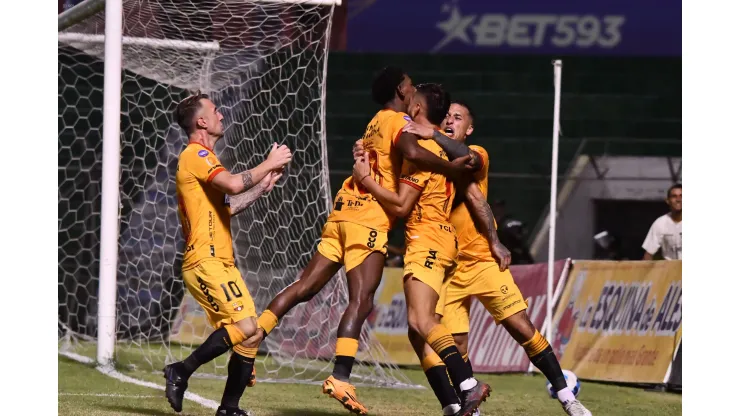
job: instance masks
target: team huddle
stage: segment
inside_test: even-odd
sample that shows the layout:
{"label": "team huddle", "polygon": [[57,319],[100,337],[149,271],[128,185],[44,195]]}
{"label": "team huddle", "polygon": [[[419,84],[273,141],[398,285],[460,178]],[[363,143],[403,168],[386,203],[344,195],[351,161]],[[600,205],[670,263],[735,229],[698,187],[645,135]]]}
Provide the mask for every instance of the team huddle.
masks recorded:
{"label": "team huddle", "polygon": [[524,349],[534,365],[547,377],[567,415],[591,415],[567,387],[560,365],[549,343],[534,327],[526,314],[527,304],[508,269],[510,254],[497,238],[495,221],[487,202],[489,158],[483,147],[465,145],[466,138],[473,133],[475,117],[470,105],[454,100],[439,84],[415,84],[400,68],[386,67],[373,79],[372,98],[382,108],[370,121],[363,136],[352,149],[355,162],[352,176],[346,179],[337,194],[314,255],[298,280],[279,293],[258,317],[251,296],[234,262],[229,220],[272,189],[293,157],[289,148],[275,144],[265,161],[255,168],[238,174],[227,172],[211,149],[223,135],[222,117],[213,102],[200,93],[187,98],[177,106],[175,117],[189,137],[189,144],[180,156],[176,176],[180,219],[186,241],[182,277],[187,289],[203,308],[215,331],[185,360],[165,366],[166,396],[174,410],[180,413],[189,377],[201,366],[232,349],[224,393],[216,415],[245,416],[238,403],[247,386],[255,385],[254,361],[260,344],[294,306],[313,298],[343,266],[346,270],[349,301],[339,324],[333,373],[323,382],[322,390],[355,414],[369,414],[350,381],[362,327],[373,308],[374,293],[381,282],[389,233],[396,219],[405,219],[405,247],[403,282],[407,308],[409,340],[445,415],[473,416],[492,391],[489,385],[475,378],[467,353],[471,299],[475,296]]}

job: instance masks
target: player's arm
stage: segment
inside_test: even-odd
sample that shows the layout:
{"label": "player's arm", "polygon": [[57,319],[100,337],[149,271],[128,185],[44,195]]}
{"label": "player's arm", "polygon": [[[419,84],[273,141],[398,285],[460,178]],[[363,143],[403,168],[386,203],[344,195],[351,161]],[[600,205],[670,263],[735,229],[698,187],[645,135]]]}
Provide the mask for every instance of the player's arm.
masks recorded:
{"label": "player's arm", "polygon": [[442,174],[451,178],[458,178],[466,173],[475,171],[477,169],[469,165],[470,158],[467,154],[460,158],[456,158],[451,162],[433,153],[419,145],[417,136],[408,132],[402,132],[396,141],[395,145],[401,152],[404,158],[423,170]]}
{"label": "player's arm", "polygon": [[281,169],[291,161],[292,155],[290,150],[285,145],[279,146],[273,143],[273,147],[266,160],[256,167],[241,173],[233,174],[224,169],[215,175],[210,182],[213,187],[228,195],[238,195],[252,188],[263,180],[271,171]]}
{"label": "player's arm", "polygon": [[470,155],[470,159],[467,163],[473,171],[479,170],[483,165],[481,156],[476,152],[470,149],[465,143],[452,139],[444,134],[430,127],[421,125],[411,121],[403,127],[402,131],[412,133],[420,137],[428,139],[433,139],[448,155],[453,160]]}
{"label": "player's arm", "polygon": [[485,236],[488,241],[491,252],[498,260],[500,270],[504,272],[511,262],[511,252],[500,242],[496,231],[494,217],[492,211],[483,194],[474,180],[467,184],[465,196],[468,209],[479,231]]}
{"label": "player's arm", "polygon": [[258,199],[265,194],[270,192],[273,188],[276,182],[282,177],[282,174],[270,170],[258,184],[247,191],[233,196],[229,199],[230,203],[231,216],[236,215],[253,204]]}
{"label": "player's arm", "polygon": [[660,242],[661,240],[658,234],[657,227],[658,229],[658,220],[656,220],[651,226],[647,234],[642,247],[645,251],[643,256],[643,260],[652,260],[660,248]]}
{"label": "player's arm", "polygon": [[363,158],[357,158],[353,170],[353,175],[356,181],[368,190],[388,213],[396,217],[406,217],[410,212],[420,195],[422,188],[409,185],[402,181],[399,185],[398,194],[384,188],[372,178],[369,162],[369,156],[366,152]]}

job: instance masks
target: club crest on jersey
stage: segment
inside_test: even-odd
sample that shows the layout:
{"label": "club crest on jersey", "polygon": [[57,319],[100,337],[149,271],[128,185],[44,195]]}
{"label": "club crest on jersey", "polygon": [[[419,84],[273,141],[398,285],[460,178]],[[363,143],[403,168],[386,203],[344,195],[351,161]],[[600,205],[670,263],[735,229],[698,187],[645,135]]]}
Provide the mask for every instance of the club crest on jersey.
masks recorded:
{"label": "club crest on jersey", "polygon": [[206,150],[201,150],[198,152],[198,156],[202,157],[206,157],[208,155],[208,151]]}

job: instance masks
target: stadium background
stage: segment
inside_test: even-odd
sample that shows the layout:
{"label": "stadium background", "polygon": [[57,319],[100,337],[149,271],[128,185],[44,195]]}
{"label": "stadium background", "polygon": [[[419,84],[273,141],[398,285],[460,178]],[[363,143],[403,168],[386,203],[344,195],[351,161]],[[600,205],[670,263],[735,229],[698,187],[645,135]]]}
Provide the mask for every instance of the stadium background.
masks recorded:
{"label": "stadium background", "polygon": [[[584,160],[598,174],[589,181],[618,183],[626,180],[623,176],[610,177],[603,158],[626,157],[660,167],[660,174],[629,177],[630,191],[614,199],[608,183],[591,202],[595,208],[589,224],[575,224],[588,230],[579,247],[568,252],[558,251],[557,258],[574,257],[580,259],[612,258],[638,260],[641,256],[640,244],[652,221],[665,211],[660,191],[680,180],[681,136],[681,25],[680,2],[662,2],[648,5],[635,0],[594,4],[577,0],[566,7],[533,0],[494,6],[483,0],[427,1],[349,0],[336,9],[333,22],[327,81],[327,142],[332,195],[351,172],[352,161],[349,149],[375,107],[369,98],[369,83],[375,71],[386,64],[401,65],[417,82],[441,82],[456,97],[470,103],[477,113],[476,130],[469,143],[483,145],[491,156],[489,203],[505,199],[507,212],[524,222],[530,248],[543,226],[548,207],[551,152],[552,112],[552,58],[562,58],[564,67],[559,164],[560,188],[571,178],[578,160]],[[512,17],[517,14],[545,14],[557,19],[565,15],[594,16],[620,15],[626,18],[620,33],[620,41],[609,47],[578,45],[578,36],[556,48],[550,41],[552,26],[541,45],[515,46],[511,36],[496,46],[485,45],[482,23],[485,16],[499,13]],[[60,318],[75,309],[75,318],[88,321],[80,326],[89,329],[91,317],[79,312],[91,301],[86,284],[63,278],[83,267],[97,275],[97,241],[82,240],[72,224],[60,237]],[[68,206],[88,207],[91,214],[97,197],[65,188],[100,174],[100,165],[60,150],[59,165],[71,169],[60,175],[60,195],[65,195]],[[61,92],[92,120],[102,116],[102,96],[71,88]],[[606,228],[615,237],[617,254],[602,252],[590,237]],[[545,261],[546,245],[532,253],[537,261]],[[97,215],[88,215],[86,227],[96,228]],[[382,32],[393,33],[400,41],[385,42]],[[60,11],[79,2],[59,0]],[[147,300],[138,298],[125,303],[139,307]],[[174,292],[170,302],[177,305],[183,293]],[[148,321],[146,325],[165,328],[165,322]],[[394,233],[392,243],[402,244],[400,233]],[[128,114],[122,116],[122,131],[126,130]],[[75,176],[75,181],[63,180],[62,175]],[[567,231],[562,224],[557,228],[561,236]],[[178,270],[177,257],[172,253],[175,260],[171,270]],[[100,137],[89,136],[89,142],[100,142]],[[458,17],[464,18],[451,25],[443,25]],[[440,47],[440,42],[447,38],[451,41]],[[464,17],[472,18],[465,28]],[[158,305],[167,310],[166,300]],[[60,107],[60,120],[65,116]]]}

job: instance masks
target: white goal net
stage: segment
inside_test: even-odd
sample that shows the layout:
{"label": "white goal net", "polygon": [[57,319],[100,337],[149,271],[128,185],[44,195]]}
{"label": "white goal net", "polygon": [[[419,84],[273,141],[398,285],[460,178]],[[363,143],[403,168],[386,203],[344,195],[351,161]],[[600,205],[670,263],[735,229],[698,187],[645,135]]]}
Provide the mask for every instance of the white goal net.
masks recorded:
{"label": "white goal net", "polygon": [[[178,155],[187,141],[171,115],[176,104],[196,88],[208,93],[225,116],[226,134],[215,150],[227,168],[240,172],[261,162],[273,142],[285,143],[294,151],[294,160],[276,189],[231,221],[236,260],[259,311],[281,290],[296,279],[313,254],[330,207],[325,127],[326,66],[333,5],[316,0],[190,0],[124,0],[121,141],[119,261],[117,279],[116,365],[125,370],[159,371],[165,363],[185,358],[211,331],[198,305],[187,294],[180,277],[182,238],[178,220],[174,178]],[[94,357],[97,326],[102,153],[104,12],[99,12],[59,32],[58,51],[58,157],[58,332],[60,349]],[[262,345],[257,367],[259,381],[320,382],[331,372],[336,336],[336,328],[347,301],[346,277],[341,273],[311,301],[294,309]],[[406,386],[411,385],[364,327],[354,376],[357,383],[380,386]],[[227,357],[221,357],[198,372],[224,377]]]}

